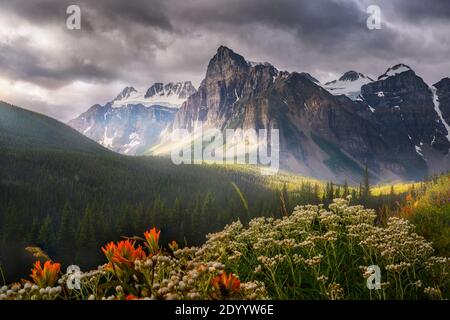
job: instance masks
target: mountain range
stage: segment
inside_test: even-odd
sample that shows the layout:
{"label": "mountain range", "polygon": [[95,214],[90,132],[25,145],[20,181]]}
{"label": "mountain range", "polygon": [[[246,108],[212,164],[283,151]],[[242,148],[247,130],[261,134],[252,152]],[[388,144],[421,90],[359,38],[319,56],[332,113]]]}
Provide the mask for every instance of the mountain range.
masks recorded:
{"label": "mountain range", "polygon": [[78,117],[70,121],[69,125],[93,140],[110,149],[117,152],[130,155],[136,155],[144,152],[157,142],[161,133],[173,120],[178,109],[188,96],[197,91],[190,82],[180,82],[176,83],[155,83],[146,90],[141,92],[132,87],[125,87],[115,98],[103,105],[98,104],[94,105]]}
{"label": "mountain range", "polygon": [[197,90],[188,82],[172,84],[155,84],[142,94],[132,87],[127,87],[114,99],[104,105],[95,105],[68,124],[72,127],[106,147],[118,152],[131,155],[142,154],[169,155],[171,150],[169,139],[170,133],[177,129],[186,129],[193,132],[200,123],[205,127],[223,131],[227,129],[280,129],[280,168],[293,172],[322,179],[359,181],[363,170],[366,165],[372,177],[378,181],[398,179],[416,179],[428,174],[450,169],[450,78],[444,78],[431,87],[407,65],[399,64],[387,69],[385,73],[375,79],[355,71],[347,71],[339,79],[323,84],[308,73],[280,71],[271,64],[250,62],[227,47],[221,46],[208,65],[205,77]]}

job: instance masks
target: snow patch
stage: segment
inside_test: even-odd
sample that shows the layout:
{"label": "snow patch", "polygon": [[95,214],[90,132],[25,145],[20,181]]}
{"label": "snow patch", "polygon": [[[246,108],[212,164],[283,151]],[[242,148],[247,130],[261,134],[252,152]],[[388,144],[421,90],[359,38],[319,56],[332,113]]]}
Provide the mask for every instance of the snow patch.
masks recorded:
{"label": "snow patch", "polygon": [[138,91],[133,91],[123,97],[119,97],[114,100],[112,104],[112,108],[120,108],[129,105],[134,105],[141,104],[147,107],[151,106],[158,105],[171,108],[180,108],[182,104],[186,101],[186,98],[180,98],[183,89],[183,85],[175,85],[175,88],[167,88],[163,85],[163,89],[152,96],[148,97],[145,97],[146,93]]}
{"label": "snow patch", "polygon": [[416,144],[415,147],[416,153],[423,157],[422,149],[418,146]]}
{"label": "snow patch", "polygon": [[334,95],[344,95],[348,96],[351,100],[356,100],[360,99],[361,87],[366,84],[371,82],[370,78],[364,77],[359,77],[356,81],[341,80],[337,80],[330,82],[326,83],[323,87],[324,88]]}
{"label": "snow patch", "polygon": [[450,126],[446,122],[439,107],[439,100],[436,91],[438,90],[434,87],[431,87],[432,95],[433,93],[433,98],[434,108],[439,118],[443,124],[447,131],[447,139],[450,143]]}
{"label": "snow patch", "polygon": [[85,131],[84,129],[83,133],[85,136],[93,127],[93,125],[89,126]]}
{"label": "snow patch", "polygon": [[400,74],[404,72],[410,71],[412,69],[408,66],[403,64],[399,64],[390,68],[382,75],[378,78],[378,80],[385,79],[395,75]]}
{"label": "snow patch", "polygon": [[131,154],[129,153],[135,149],[135,148],[141,144],[141,140],[139,134],[135,132],[129,135],[130,142],[127,144],[123,146],[124,150],[123,153],[126,154]]}
{"label": "snow patch", "polygon": [[107,127],[105,127],[103,138],[103,140],[101,142],[102,145],[108,148],[112,148],[113,144],[113,141],[115,137],[109,138],[107,136]]}

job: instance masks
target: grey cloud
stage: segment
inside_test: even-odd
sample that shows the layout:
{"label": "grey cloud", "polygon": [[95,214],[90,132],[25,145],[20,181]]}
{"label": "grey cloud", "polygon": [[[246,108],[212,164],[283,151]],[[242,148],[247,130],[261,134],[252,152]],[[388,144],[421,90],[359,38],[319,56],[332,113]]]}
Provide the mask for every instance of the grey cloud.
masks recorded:
{"label": "grey cloud", "polygon": [[[269,61],[282,69],[306,71],[320,77],[336,76],[350,69],[377,76],[390,66],[399,62],[407,63],[430,82],[435,82],[450,72],[448,56],[450,41],[447,33],[450,27],[450,2],[443,0],[426,1],[416,0],[314,0],[285,0],[281,1],[269,0],[98,0],[94,1],[82,0],[2,0],[0,12],[9,12],[50,33],[56,33],[63,44],[55,52],[53,48],[33,47],[32,38],[0,43],[0,75],[5,75],[13,80],[26,80],[52,90],[78,80],[102,84],[122,82],[138,86],[146,86],[156,81],[192,80],[198,84],[204,75],[207,63],[219,45],[226,45],[250,59]],[[82,31],[65,30],[66,8],[70,4],[79,4],[82,9]],[[371,31],[366,28],[366,9],[369,4],[379,4],[382,10],[383,29]]]}

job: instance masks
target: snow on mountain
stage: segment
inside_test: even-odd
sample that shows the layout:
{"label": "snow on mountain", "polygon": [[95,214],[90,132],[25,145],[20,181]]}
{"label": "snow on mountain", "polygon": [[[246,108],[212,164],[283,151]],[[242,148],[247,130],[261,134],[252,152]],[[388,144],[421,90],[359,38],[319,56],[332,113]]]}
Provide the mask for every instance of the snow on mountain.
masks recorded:
{"label": "snow on mountain", "polygon": [[440,103],[439,100],[437,93],[436,94],[437,88],[433,86],[432,88],[431,86],[431,90],[433,94],[433,98],[434,108],[439,118],[439,119],[442,123],[447,131],[447,139],[450,143],[450,127],[445,120],[440,109],[439,104]]}
{"label": "snow on mountain", "polygon": [[114,151],[130,155],[142,153],[158,141],[160,135],[172,122],[176,112],[187,98],[196,91],[190,81],[173,83],[155,83],[147,91],[139,91],[133,87],[127,86],[111,101],[103,105],[96,104],[78,117],[70,121],[69,125],[93,140]]}
{"label": "snow on mountain", "polygon": [[345,73],[337,80],[326,83],[322,86],[334,95],[344,95],[348,96],[351,100],[357,100],[360,94],[361,88],[364,85],[373,81],[371,78],[355,71],[349,71]]}
{"label": "snow on mountain", "polygon": [[137,90],[133,87],[126,86],[123,90],[122,90],[114,100],[114,101],[118,101],[128,99],[132,94],[137,92]]}
{"label": "snow on mountain", "polygon": [[172,108],[179,108],[186,99],[192,94],[196,92],[196,90],[190,81],[187,82],[167,83],[168,84],[158,83],[153,84],[146,92],[140,92],[132,87],[126,87],[112,102],[112,108],[119,108],[124,106],[141,104],[147,106],[157,105]]}
{"label": "snow on mountain", "polygon": [[378,77],[378,80],[386,79],[387,78],[404,72],[411,71],[411,69],[410,67],[406,65],[401,63],[402,64],[398,64],[388,69],[387,70],[384,74]]}

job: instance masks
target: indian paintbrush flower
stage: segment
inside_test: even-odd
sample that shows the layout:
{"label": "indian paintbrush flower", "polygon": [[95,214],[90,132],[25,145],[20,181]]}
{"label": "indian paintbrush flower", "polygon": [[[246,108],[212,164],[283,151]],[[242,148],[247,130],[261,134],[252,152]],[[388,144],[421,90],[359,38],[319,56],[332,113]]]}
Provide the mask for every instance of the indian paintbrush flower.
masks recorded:
{"label": "indian paintbrush flower", "polygon": [[156,229],[157,228],[153,228],[149,231],[147,231],[144,233],[145,241],[146,239],[146,244],[151,254],[155,254],[158,252],[159,248],[159,244],[158,244],[161,231]]}
{"label": "indian paintbrush flower", "polygon": [[40,261],[36,261],[30,275],[33,280],[40,288],[53,287],[56,283],[58,279],[58,276],[60,272],[61,265],[58,263],[54,263],[49,260],[44,263],[43,269]]}

